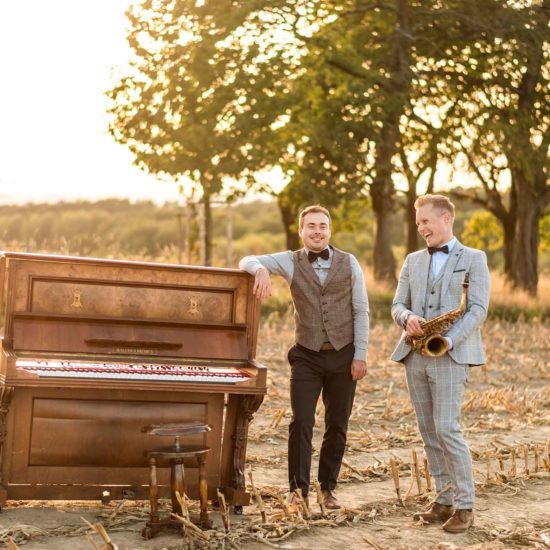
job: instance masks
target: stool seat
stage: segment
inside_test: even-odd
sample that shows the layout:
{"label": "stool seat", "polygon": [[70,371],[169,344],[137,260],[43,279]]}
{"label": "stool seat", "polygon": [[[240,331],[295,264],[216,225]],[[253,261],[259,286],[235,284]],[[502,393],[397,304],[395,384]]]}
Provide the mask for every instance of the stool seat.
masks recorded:
{"label": "stool seat", "polygon": [[195,446],[187,446],[179,447],[174,446],[170,447],[167,447],[149,450],[144,450],[144,455],[148,458],[155,458],[161,460],[183,459],[188,458],[198,458],[199,456],[206,455],[211,449],[207,447]]}
{"label": "stool seat", "polygon": [[142,532],[142,536],[146,539],[152,538],[163,528],[167,527],[182,529],[182,522],[171,518],[161,519],[158,512],[158,488],[156,470],[158,461],[168,462],[171,471],[170,480],[170,491],[173,513],[181,516],[183,512],[176,494],[177,492],[183,499],[185,492],[184,469],[184,460],[194,458],[198,464],[199,477],[200,516],[198,523],[203,528],[211,528],[211,522],[208,518],[207,499],[208,491],[206,469],[206,457],[211,448],[200,445],[185,445],[180,442],[180,438],[200,433],[205,433],[211,431],[211,426],[195,421],[187,423],[154,424],[143,427],[141,431],[150,435],[161,436],[171,436],[175,438],[175,443],[171,446],[145,450],[144,455],[148,458],[150,470],[150,480],[149,491],[151,512],[150,510],[150,518]]}
{"label": "stool seat", "polygon": [[211,426],[198,421],[195,421],[187,423],[177,423],[153,424],[143,427],[141,431],[150,435],[167,436],[181,436],[190,435],[198,433],[202,433],[211,431]]}

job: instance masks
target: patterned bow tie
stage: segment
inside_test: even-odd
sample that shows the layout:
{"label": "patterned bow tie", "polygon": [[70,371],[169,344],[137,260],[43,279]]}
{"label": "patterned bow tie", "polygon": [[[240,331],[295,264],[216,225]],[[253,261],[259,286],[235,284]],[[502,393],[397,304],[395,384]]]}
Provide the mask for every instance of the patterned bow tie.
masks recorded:
{"label": "patterned bow tie", "polygon": [[320,252],[318,252],[308,251],[308,259],[310,263],[314,262],[319,257],[325,260],[328,260],[330,256],[328,248]]}
{"label": "patterned bow tie", "polygon": [[446,254],[450,253],[447,245],[445,245],[441,247],[428,247],[428,251],[430,255],[434,254],[436,252],[442,252]]}

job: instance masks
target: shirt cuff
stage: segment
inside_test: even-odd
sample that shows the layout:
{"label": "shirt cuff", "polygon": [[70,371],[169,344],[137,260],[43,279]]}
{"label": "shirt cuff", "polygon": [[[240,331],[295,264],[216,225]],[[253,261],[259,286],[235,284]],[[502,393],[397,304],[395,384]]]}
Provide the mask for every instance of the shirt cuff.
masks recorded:
{"label": "shirt cuff", "polygon": [[445,338],[447,341],[449,347],[448,348],[449,350],[453,349],[453,343],[451,339],[452,338],[446,337]]}
{"label": "shirt cuff", "polygon": [[367,350],[363,348],[361,348],[355,347],[354,360],[368,361],[367,360]]}

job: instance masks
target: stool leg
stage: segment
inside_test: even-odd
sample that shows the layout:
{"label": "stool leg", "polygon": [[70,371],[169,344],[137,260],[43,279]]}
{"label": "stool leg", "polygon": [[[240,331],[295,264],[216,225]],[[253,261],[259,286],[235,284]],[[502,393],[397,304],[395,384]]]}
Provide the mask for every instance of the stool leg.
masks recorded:
{"label": "stool leg", "polygon": [[149,462],[150,466],[150,484],[149,488],[150,510],[150,523],[156,523],[159,521],[158,506],[158,486],[157,481],[156,462],[155,458],[150,458]]}
{"label": "stool leg", "polygon": [[172,508],[173,512],[179,515],[183,515],[183,511],[179,502],[176,496],[176,490],[180,495],[183,500],[185,497],[184,466],[182,461],[172,460],[171,465],[171,494]]}
{"label": "stool leg", "polygon": [[204,455],[200,455],[197,457],[199,468],[199,487],[200,509],[200,524],[203,528],[208,526],[208,492],[206,470],[206,459]]}

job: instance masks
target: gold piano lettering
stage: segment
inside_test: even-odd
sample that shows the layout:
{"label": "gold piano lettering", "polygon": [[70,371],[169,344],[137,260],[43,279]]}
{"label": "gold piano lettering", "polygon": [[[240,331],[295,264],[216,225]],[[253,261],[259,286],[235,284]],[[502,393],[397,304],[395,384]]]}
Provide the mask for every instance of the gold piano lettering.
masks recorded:
{"label": "gold piano lettering", "polygon": [[81,297],[82,291],[79,289],[73,289],[73,301],[70,305],[75,308],[82,308]]}
{"label": "gold piano lettering", "polygon": [[199,314],[200,312],[198,308],[199,303],[198,302],[198,298],[195,296],[191,296],[190,299],[190,306],[188,312],[192,314],[193,315]]}

